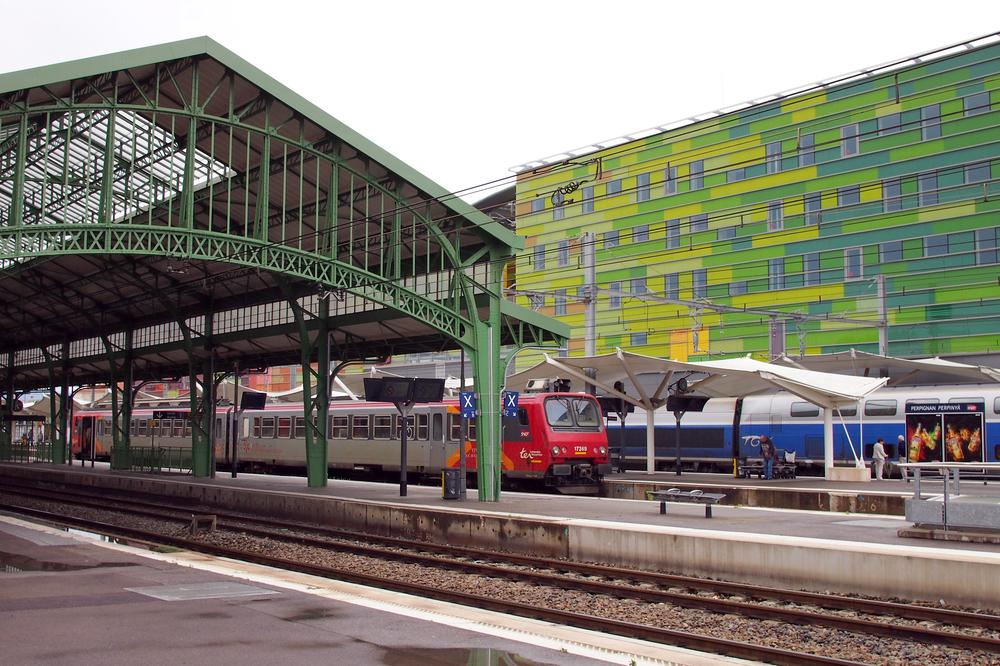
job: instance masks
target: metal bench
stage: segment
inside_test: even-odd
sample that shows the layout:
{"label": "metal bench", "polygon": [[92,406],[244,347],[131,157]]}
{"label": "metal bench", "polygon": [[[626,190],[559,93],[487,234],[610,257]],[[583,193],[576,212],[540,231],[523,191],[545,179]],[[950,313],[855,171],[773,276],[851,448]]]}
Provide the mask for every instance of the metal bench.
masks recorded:
{"label": "metal bench", "polygon": [[648,496],[655,501],[658,501],[660,506],[660,514],[666,514],[666,502],[677,502],[701,504],[705,505],[705,518],[712,518],[712,505],[725,498],[725,494],[713,493],[705,493],[698,489],[686,491],[676,488],[659,491],[651,491]]}

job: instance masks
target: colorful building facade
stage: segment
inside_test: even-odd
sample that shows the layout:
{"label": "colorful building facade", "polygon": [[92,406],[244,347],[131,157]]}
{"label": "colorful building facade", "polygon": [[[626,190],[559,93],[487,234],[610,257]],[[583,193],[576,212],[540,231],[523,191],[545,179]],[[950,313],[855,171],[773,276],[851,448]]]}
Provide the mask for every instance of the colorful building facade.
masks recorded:
{"label": "colorful building facade", "polygon": [[[751,353],[760,358],[779,353],[822,353],[852,348],[879,352],[880,321],[888,338],[888,354],[899,356],[1000,352],[1000,212],[1000,42],[988,40],[890,66],[553,163],[525,168],[518,173],[516,211],[518,232],[526,237],[526,250],[517,258],[515,291],[519,302],[572,325],[571,355],[585,353],[587,299],[596,296],[596,353],[616,348],[682,360]],[[591,289],[586,268],[592,261],[596,278]]]}

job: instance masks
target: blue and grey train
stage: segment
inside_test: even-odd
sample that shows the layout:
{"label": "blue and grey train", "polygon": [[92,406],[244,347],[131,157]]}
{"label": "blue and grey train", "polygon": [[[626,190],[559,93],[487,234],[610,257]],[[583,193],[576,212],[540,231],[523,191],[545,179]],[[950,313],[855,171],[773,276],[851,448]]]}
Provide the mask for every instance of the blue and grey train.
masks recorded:
{"label": "blue and grey train", "polygon": [[[990,462],[1000,461],[1000,384],[977,384],[882,388],[859,403],[845,406],[833,414],[834,464],[853,464],[857,452],[870,461],[873,442],[882,437],[890,460],[899,460],[898,437],[903,436],[905,458],[911,462],[949,461]],[[785,391],[744,397],[740,423],[739,457],[758,457],[757,436],[768,435],[774,442],[780,456],[790,451],[800,471],[821,473],[824,464],[823,409]],[[680,457],[683,470],[732,472],[735,398],[715,398],[708,401],[701,412],[687,412],[681,420]],[[623,424],[612,414],[607,433],[612,460],[626,469],[647,469],[646,413],[640,408],[627,415]],[[655,468],[662,471],[676,469],[675,415],[660,408],[654,415]]]}

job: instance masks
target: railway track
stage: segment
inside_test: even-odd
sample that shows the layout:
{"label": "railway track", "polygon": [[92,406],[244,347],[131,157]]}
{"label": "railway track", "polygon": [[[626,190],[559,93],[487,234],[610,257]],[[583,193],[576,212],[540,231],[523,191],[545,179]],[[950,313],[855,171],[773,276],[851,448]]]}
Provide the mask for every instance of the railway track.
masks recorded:
{"label": "railway track", "polygon": [[[664,574],[513,555],[349,533],[338,530],[255,519],[240,515],[215,512],[221,526],[258,539],[274,540],[307,548],[338,551],[492,578],[501,578],[533,585],[654,605],[661,604],[788,624],[821,627],[863,635],[906,640],[1000,655],[1000,640],[988,634],[1000,631],[1000,617],[994,615],[768,588]],[[754,646],[698,634],[549,609],[494,598],[444,591],[440,588],[381,578],[257,554],[249,555],[199,540],[171,537],[165,540],[153,533],[107,524],[87,524],[76,522],[77,526],[136,539],[165,542],[174,546],[296,570],[521,615],[701,650],[777,663],[852,663],[823,656],[809,656],[768,646]],[[192,507],[170,507],[133,500],[123,500],[75,492],[71,498],[75,504],[108,511],[112,502],[123,503],[116,510],[180,524],[190,521]],[[68,493],[6,488],[8,492],[26,493],[47,501],[66,501]],[[956,632],[928,627],[928,623],[954,627]],[[51,513],[35,515],[50,520],[56,519]],[[848,611],[849,615],[826,612],[830,609]],[[775,604],[809,605],[804,608]],[[900,618],[916,623],[901,625]]]}

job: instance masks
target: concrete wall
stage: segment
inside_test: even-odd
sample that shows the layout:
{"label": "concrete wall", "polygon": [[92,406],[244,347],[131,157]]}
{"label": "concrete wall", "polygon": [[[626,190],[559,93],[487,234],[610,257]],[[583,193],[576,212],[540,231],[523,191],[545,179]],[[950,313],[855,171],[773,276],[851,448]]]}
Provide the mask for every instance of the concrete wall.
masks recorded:
{"label": "concrete wall", "polygon": [[497,512],[396,505],[386,502],[345,500],[307,492],[273,492],[154,477],[93,473],[48,468],[0,465],[0,475],[45,481],[57,488],[61,484],[125,490],[208,504],[222,509],[359,530],[378,535],[414,537],[424,540],[603,563],[614,566],[647,569],[810,590],[920,599],[991,608],[1000,600],[1000,554],[905,546],[887,546],[802,538],[615,523],[580,519],[542,519]]}

